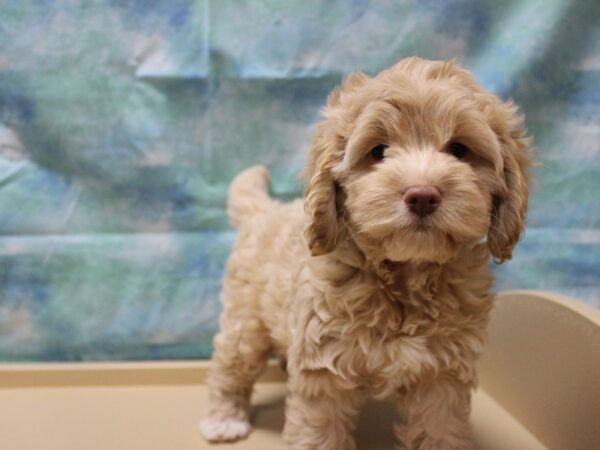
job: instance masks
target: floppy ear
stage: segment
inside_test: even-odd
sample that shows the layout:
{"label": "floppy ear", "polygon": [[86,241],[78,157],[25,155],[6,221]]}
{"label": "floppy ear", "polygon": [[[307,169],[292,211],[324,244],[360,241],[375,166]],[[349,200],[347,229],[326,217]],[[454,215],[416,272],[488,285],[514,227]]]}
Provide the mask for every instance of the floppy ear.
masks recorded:
{"label": "floppy ear", "polygon": [[337,215],[335,186],[332,176],[332,169],[335,162],[333,149],[328,148],[325,136],[319,136],[321,129],[326,124],[321,124],[314,145],[322,146],[322,152],[315,162],[315,169],[310,179],[305,196],[305,207],[309,220],[305,233],[312,256],[322,255],[330,252],[335,248],[337,235]]}
{"label": "floppy ear", "polygon": [[319,125],[309,154],[309,158],[305,173],[306,186],[305,197],[305,207],[308,217],[308,225],[305,231],[305,235],[312,255],[316,256],[326,254],[334,250],[338,233],[338,213],[336,205],[336,185],[332,174],[332,170],[335,164],[342,159],[345,144],[345,140],[340,134],[338,128],[344,128],[343,122],[348,119],[343,117],[346,99],[349,94],[355,91],[367,81],[368,77],[361,73],[357,72],[348,76],[339,88],[337,88],[328,96],[327,105],[324,112],[325,119]]}
{"label": "floppy ear", "polygon": [[529,178],[529,168],[532,162],[532,155],[529,148],[532,140],[526,137],[526,131],[524,127],[524,118],[518,112],[518,108],[510,101],[487,110],[490,125],[497,135],[500,143],[504,165],[500,190],[495,193],[493,205],[491,225],[488,234],[488,244],[495,261],[499,263],[511,258],[513,248],[523,234],[528,204]]}

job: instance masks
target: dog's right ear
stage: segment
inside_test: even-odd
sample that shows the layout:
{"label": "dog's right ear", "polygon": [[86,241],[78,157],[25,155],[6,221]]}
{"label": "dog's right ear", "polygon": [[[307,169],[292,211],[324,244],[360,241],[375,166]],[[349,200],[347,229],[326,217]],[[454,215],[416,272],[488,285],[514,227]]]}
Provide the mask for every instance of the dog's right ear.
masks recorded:
{"label": "dog's right ear", "polygon": [[324,112],[325,119],[319,124],[309,155],[308,163],[305,172],[306,187],[305,196],[305,208],[309,219],[305,234],[312,256],[323,255],[329,253],[335,249],[338,232],[338,213],[336,205],[336,185],[332,173],[333,166],[343,158],[344,148],[346,139],[338,131],[344,120],[343,114],[346,98],[358,89],[368,80],[367,76],[359,72],[355,72],[347,77],[340,87],[331,92],[327,100],[327,106]]}
{"label": "dog's right ear", "polygon": [[337,235],[337,215],[335,185],[332,175],[332,169],[335,162],[333,149],[328,149],[328,144],[325,140],[322,130],[327,124],[323,123],[319,126],[313,147],[321,144],[323,150],[315,162],[315,169],[308,183],[305,195],[305,208],[309,219],[305,234],[311,254],[315,256],[326,254],[330,252],[335,248]]}

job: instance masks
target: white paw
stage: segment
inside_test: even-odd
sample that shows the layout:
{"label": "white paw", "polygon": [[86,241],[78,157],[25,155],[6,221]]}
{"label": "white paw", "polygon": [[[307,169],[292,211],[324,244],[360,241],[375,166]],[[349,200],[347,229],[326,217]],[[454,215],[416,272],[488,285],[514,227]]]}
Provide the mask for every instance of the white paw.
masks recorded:
{"label": "white paw", "polygon": [[200,431],[207,440],[212,442],[229,441],[234,441],[247,437],[251,429],[251,425],[248,421],[237,419],[221,419],[207,418],[202,420],[199,424]]}

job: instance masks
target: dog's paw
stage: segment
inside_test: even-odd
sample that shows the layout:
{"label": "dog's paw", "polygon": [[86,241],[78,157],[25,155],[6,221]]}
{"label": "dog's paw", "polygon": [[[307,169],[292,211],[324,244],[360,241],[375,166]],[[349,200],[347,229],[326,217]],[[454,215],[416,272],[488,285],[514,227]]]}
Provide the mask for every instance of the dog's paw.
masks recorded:
{"label": "dog's paw", "polygon": [[235,441],[247,437],[251,430],[251,425],[247,420],[233,419],[217,419],[208,417],[200,421],[199,426],[201,432],[208,441],[215,442]]}

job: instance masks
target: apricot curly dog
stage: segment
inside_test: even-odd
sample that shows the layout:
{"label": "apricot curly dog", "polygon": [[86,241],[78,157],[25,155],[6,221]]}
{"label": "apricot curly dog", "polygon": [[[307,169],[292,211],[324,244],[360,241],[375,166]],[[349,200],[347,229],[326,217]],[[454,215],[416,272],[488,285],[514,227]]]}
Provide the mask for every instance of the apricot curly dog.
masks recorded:
{"label": "apricot curly dog", "polygon": [[248,169],[236,178],[230,188],[229,215],[240,231],[224,277],[221,331],[216,337],[209,384],[211,391],[209,410],[199,426],[209,441],[228,441],[245,437],[249,432],[249,399],[253,385],[273,350],[286,358],[289,381],[284,439],[288,449],[355,449],[352,430],[363,397],[393,398],[406,416],[406,424],[396,428],[398,439],[409,449],[471,449],[469,424],[470,394],[476,382],[475,361],[484,346],[486,324],[493,300],[490,255],[498,262],[508,259],[523,230],[528,200],[528,168],[533,160],[521,117],[512,102],[503,102],[483,89],[469,73],[453,63],[407,58],[372,78],[354,72],[330,95],[308,158],[305,198],[285,205],[270,198],[267,169],[259,166]]}

